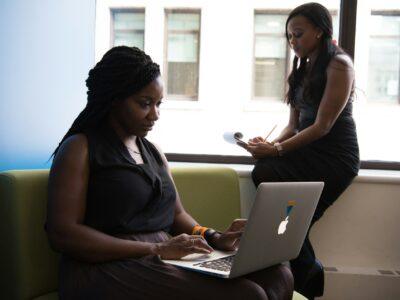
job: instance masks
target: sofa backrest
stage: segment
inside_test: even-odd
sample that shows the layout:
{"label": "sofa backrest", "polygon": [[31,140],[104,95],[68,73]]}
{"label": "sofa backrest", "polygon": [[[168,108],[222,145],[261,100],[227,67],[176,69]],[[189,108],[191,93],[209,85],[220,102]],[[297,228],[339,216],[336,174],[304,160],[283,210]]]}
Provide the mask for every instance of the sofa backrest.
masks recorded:
{"label": "sofa backrest", "polygon": [[234,219],[240,217],[240,194],[239,179],[237,173],[233,169],[227,168],[211,168],[199,167],[195,168],[176,168],[172,169],[172,174],[185,210],[191,214],[201,225],[214,228],[221,231],[226,229]]}
{"label": "sofa backrest", "polygon": [[[22,170],[18,171],[9,171],[0,173],[0,216],[1,220],[0,233],[0,286],[3,299],[30,299],[57,290],[58,270],[58,254],[50,249],[44,229],[46,210],[48,170]],[[226,228],[232,220],[240,216],[240,194],[238,177],[234,170],[227,168],[177,168],[172,171],[175,182],[185,208],[200,224],[222,230]]]}
{"label": "sofa backrest", "polygon": [[57,289],[57,274],[58,256],[49,246],[44,228],[46,209],[48,170],[24,170],[22,171],[12,171],[0,173],[0,217],[1,221],[0,232],[0,263],[1,267],[0,278],[1,292],[5,299],[29,299]]}

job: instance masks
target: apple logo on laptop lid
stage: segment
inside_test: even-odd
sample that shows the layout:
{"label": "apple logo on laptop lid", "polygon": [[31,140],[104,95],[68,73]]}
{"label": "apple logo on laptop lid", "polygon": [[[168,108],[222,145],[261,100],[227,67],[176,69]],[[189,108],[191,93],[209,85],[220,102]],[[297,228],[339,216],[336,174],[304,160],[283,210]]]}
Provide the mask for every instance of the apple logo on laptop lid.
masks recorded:
{"label": "apple logo on laptop lid", "polygon": [[280,223],[278,229],[278,235],[281,235],[285,233],[287,225],[289,221],[289,216],[292,210],[296,203],[294,200],[289,200],[288,203],[286,210],[286,218],[282,221]]}

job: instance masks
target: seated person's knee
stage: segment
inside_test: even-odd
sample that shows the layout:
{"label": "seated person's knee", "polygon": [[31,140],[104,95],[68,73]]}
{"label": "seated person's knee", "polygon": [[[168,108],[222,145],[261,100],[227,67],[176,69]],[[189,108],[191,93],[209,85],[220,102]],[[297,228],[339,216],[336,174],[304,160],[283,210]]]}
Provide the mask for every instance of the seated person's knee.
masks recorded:
{"label": "seated person's knee", "polygon": [[256,283],[248,280],[245,280],[239,289],[240,291],[237,295],[237,299],[256,300],[267,300],[269,299],[266,293],[262,287]]}
{"label": "seated person's knee", "polygon": [[268,296],[270,300],[277,299],[292,299],[294,284],[294,279],[290,268],[284,265],[279,265],[273,268],[274,277],[278,279],[272,287],[268,291]]}
{"label": "seated person's knee", "polygon": [[256,186],[263,182],[275,182],[280,181],[280,179],[277,175],[276,173],[270,165],[266,164],[261,164],[257,163],[252,171],[252,179]]}

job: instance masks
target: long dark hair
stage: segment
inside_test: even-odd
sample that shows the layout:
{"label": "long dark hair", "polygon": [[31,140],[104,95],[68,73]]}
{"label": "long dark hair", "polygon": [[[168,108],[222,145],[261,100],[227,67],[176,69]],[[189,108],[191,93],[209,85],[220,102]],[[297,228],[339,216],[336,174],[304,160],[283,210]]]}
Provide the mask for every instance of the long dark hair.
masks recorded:
{"label": "long dark hair", "polygon": [[74,134],[80,133],[89,128],[94,127],[105,121],[111,108],[111,104],[115,101],[122,100],[139,91],[155,79],[160,75],[159,65],[153,62],[151,58],[141,50],[135,47],[119,46],[109,50],[95,66],[90,70],[86,83],[88,89],[87,94],[87,105],[73,122],[71,127],[64,136],[52,155],[56,156],[60,146],[67,138]]}
{"label": "long dark hair", "polygon": [[292,71],[288,78],[289,89],[285,99],[287,103],[293,106],[297,88],[303,85],[304,89],[302,94],[304,100],[310,103],[320,103],[326,85],[327,77],[326,72],[328,64],[335,55],[344,53],[344,51],[332,42],[333,29],[332,22],[332,18],[328,10],[320,4],[316,3],[307,3],[293,9],[286,20],[286,38],[289,43],[288,30],[288,24],[291,19],[300,15],[306,18],[315,26],[321,29],[322,31],[320,50],[316,59],[311,69],[306,71],[307,58],[299,58],[295,56],[292,66]]}

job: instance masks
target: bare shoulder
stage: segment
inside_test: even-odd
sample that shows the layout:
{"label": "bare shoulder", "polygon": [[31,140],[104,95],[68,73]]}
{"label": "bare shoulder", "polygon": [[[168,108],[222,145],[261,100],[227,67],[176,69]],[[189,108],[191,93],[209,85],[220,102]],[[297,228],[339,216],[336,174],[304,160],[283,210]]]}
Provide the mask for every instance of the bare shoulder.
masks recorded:
{"label": "bare shoulder", "polygon": [[80,134],[75,134],[67,138],[60,146],[57,156],[59,155],[73,152],[74,153],[78,153],[82,151],[87,151],[88,149],[88,143],[86,135],[79,133]]}
{"label": "bare shoulder", "polygon": [[331,69],[335,70],[348,71],[353,71],[354,69],[354,67],[352,59],[346,54],[339,54],[332,58],[332,59],[329,64],[328,68]]}
{"label": "bare shoulder", "polygon": [[49,179],[49,197],[56,199],[76,199],[84,201],[84,197],[74,197],[77,195],[81,195],[86,189],[90,171],[89,165],[88,144],[86,136],[83,134],[76,134],[69,137],[62,143],[54,159],[50,170]]}
{"label": "bare shoulder", "polygon": [[60,146],[56,156],[54,159],[53,165],[65,162],[72,165],[80,164],[88,159],[88,143],[86,135],[79,133],[80,134],[75,134],[67,138]]}

